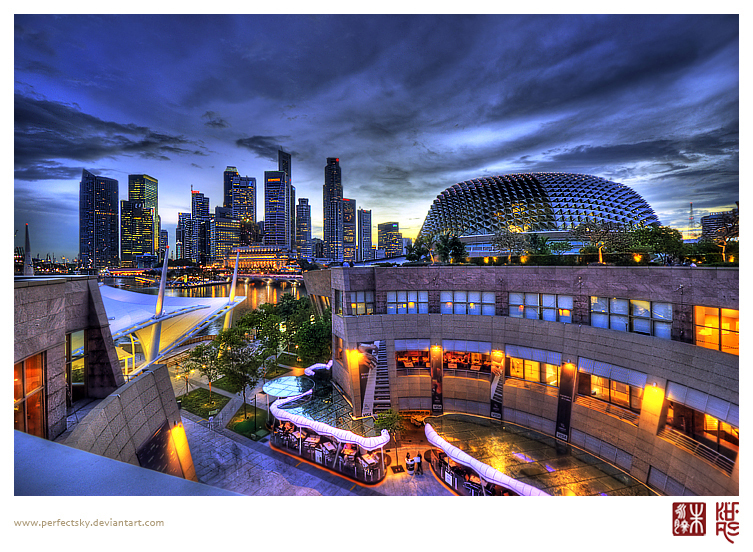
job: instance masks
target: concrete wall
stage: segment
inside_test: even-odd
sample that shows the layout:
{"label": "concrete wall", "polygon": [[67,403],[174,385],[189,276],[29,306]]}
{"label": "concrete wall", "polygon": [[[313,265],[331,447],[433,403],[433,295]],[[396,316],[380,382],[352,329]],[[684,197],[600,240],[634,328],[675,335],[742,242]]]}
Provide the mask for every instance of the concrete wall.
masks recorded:
{"label": "concrete wall", "polygon": [[[136,453],[166,421],[171,429],[181,424],[181,418],[166,365],[154,365],[149,370],[121,387],[103,400],[82,420],[78,424],[63,443],[68,446],[131,464],[140,465]],[[180,464],[186,479],[197,480],[193,463],[187,444],[183,446],[175,442]]]}

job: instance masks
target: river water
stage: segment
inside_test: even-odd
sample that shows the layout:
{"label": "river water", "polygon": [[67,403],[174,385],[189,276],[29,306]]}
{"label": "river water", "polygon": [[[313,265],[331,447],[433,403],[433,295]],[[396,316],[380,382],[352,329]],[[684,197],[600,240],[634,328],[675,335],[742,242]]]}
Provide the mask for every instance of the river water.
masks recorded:
{"label": "river water", "polygon": [[[246,298],[242,303],[233,309],[233,323],[246,313],[254,310],[264,303],[276,304],[284,294],[292,294],[298,299],[307,295],[305,288],[302,284],[294,285],[288,282],[275,282],[270,285],[260,281],[246,282],[239,280],[236,286],[236,298],[242,296]],[[182,289],[166,289],[165,295],[177,297],[228,297],[230,292],[230,284]],[[158,295],[158,286],[145,286],[134,283],[134,280],[116,278],[112,281],[107,280],[104,284],[132,291],[154,295]],[[197,335],[215,335],[222,329],[224,319],[218,319]]]}

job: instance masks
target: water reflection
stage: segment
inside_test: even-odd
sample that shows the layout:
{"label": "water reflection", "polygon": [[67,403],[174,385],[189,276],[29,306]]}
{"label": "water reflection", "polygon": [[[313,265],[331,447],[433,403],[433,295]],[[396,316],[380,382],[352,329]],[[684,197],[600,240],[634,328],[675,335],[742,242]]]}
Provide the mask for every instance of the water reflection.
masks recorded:
{"label": "water reflection", "polygon": [[[245,314],[256,309],[261,305],[267,303],[276,304],[284,294],[292,294],[297,300],[307,295],[305,288],[302,284],[291,285],[285,282],[280,283],[272,281],[256,281],[246,282],[240,279],[236,286],[236,297],[245,296],[246,298],[242,303],[233,309],[232,316],[233,323]],[[164,295],[174,297],[229,297],[231,287],[229,283],[224,285],[179,289],[166,289]],[[133,280],[116,278],[113,282],[106,282],[107,285],[112,285],[119,288],[146,294],[157,295],[159,290],[157,286],[144,286],[135,284]],[[210,335],[217,334],[224,327],[224,317],[213,322],[197,335]]]}

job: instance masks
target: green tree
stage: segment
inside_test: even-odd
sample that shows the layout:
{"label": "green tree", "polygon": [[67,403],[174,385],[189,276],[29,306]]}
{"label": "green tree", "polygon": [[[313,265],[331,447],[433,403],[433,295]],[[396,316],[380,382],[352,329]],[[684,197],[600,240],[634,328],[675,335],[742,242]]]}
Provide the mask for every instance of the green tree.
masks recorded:
{"label": "green tree", "polygon": [[573,245],[568,241],[554,241],[549,246],[551,253],[559,256],[571,250]]}
{"label": "green tree", "polygon": [[739,209],[734,210],[720,214],[717,219],[717,226],[705,239],[714,243],[717,247],[721,248],[723,262],[727,262],[726,254],[727,248],[732,240],[739,238]]}
{"label": "green tree", "polygon": [[387,430],[392,438],[394,439],[396,448],[395,455],[396,465],[400,465],[400,459],[398,454],[399,438],[400,432],[404,431],[403,419],[402,415],[396,410],[390,409],[386,411],[379,413],[375,416],[374,427],[379,430]]}
{"label": "green tree", "polygon": [[426,256],[430,255],[430,249],[425,238],[421,236],[418,236],[415,241],[407,246],[406,251],[406,260],[415,262],[423,260]]}
{"label": "green tree", "polygon": [[451,260],[454,262],[463,262],[467,256],[467,253],[465,245],[456,234],[450,233],[448,232],[437,237],[435,249],[439,258],[440,262],[448,262]]}
{"label": "green tree", "polygon": [[549,239],[535,233],[526,235],[526,250],[529,254],[536,255],[550,255],[552,251],[549,243]]}
{"label": "green tree", "polygon": [[650,252],[659,255],[663,262],[667,262],[671,257],[678,257],[683,253],[684,245],[681,233],[677,230],[667,226],[646,226],[635,230],[635,244],[648,248]]}
{"label": "green tree", "polygon": [[332,356],[331,346],[332,342],[331,319],[331,311],[328,309],[322,317],[318,317],[306,324],[301,325],[294,337],[294,342],[298,347],[297,352],[304,366],[310,365],[316,363],[326,363]]}
{"label": "green tree", "polygon": [[603,252],[620,251],[625,250],[633,241],[633,233],[630,228],[623,225],[611,222],[597,221],[587,220],[576,227],[572,232],[573,240],[585,242],[596,248],[599,256],[599,263],[603,263]]}
{"label": "green tree", "polygon": [[508,257],[508,264],[510,264],[512,255],[515,254],[521,255],[525,250],[526,246],[526,239],[525,235],[519,232],[512,232],[506,224],[500,227],[491,240],[491,244],[499,252],[506,252]]}
{"label": "green tree", "polygon": [[223,376],[223,369],[221,361],[219,359],[219,344],[215,341],[212,342],[199,344],[191,350],[188,358],[184,363],[184,370],[190,371],[194,370],[198,371],[207,378],[209,385],[209,401],[212,402],[212,383]]}
{"label": "green tree", "polygon": [[254,389],[265,372],[264,366],[268,350],[259,348],[249,342],[245,342],[229,348],[222,356],[223,362],[223,371],[225,375],[232,384],[240,388],[243,400],[244,415],[244,419],[247,418],[246,401],[246,392],[247,388]]}

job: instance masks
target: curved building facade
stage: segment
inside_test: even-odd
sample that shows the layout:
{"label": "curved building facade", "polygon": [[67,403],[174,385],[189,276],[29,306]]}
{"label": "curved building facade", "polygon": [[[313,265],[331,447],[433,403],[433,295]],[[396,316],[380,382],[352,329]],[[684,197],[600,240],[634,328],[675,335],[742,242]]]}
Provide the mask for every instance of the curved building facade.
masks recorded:
{"label": "curved building facade", "polygon": [[[739,271],[731,268],[650,267],[432,266],[338,268],[304,273],[307,292],[317,306],[332,305],[333,377],[353,404],[354,416],[369,415],[392,407],[412,417],[456,413],[531,429],[594,455],[664,495],[739,495]],[[370,366],[358,352],[367,345],[378,349],[376,366]]]}
{"label": "curved building facade", "polygon": [[504,227],[519,232],[567,232],[589,219],[626,225],[645,225],[658,224],[659,220],[650,205],[637,193],[627,186],[594,176],[564,173],[528,173],[477,178],[452,185],[436,197],[426,217],[419,235],[427,236],[449,231],[461,237],[492,235]]}

